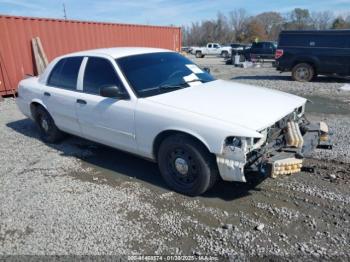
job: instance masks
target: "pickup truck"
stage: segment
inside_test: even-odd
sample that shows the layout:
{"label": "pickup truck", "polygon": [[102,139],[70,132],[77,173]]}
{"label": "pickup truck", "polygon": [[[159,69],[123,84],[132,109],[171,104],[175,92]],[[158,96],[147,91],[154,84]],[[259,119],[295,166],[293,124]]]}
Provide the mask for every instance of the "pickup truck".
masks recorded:
{"label": "pickup truck", "polygon": [[291,71],[292,79],[296,81],[305,82],[311,81],[317,77],[317,75],[326,75],[349,78],[350,74],[350,30],[307,30],[295,31],[292,30],[288,31],[282,31],[279,36],[278,47],[275,54],[276,64],[275,64],[278,71],[285,72]]}
{"label": "pickup truck", "polygon": [[221,46],[220,44],[216,43],[209,43],[205,46],[207,47],[192,47],[191,53],[197,57],[198,58],[202,58],[206,55],[214,55],[218,56],[219,55],[225,58],[227,58],[230,56],[232,48],[231,46]]}
{"label": "pickup truck", "polygon": [[250,61],[250,60],[255,58],[260,59],[258,58],[267,59],[274,59],[275,55],[276,48],[276,44],[273,42],[253,42],[251,47],[244,50],[242,53],[245,57],[246,60]]}
{"label": "pickup truck", "polygon": [[[300,172],[304,154],[319,146],[321,142],[328,139],[326,123],[309,123],[304,116],[306,99],[284,92],[227,81],[217,80],[190,60],[175,52],[163,49],[145,48],[128,48],[124,47],[92,50],[69,54],[54,59],[40,76],[25,79],[19,82],[17,103],[21,112],[36,123],[42,139],[47,143],[56,143],[62,140],[66,133],[76,135],[101,144],[134,154],[158,163],[161,174],[169,187],[181,193],[194,196],[204,193],[220,178],[226,181],[246,182],[245,172],[255,170],[257,175],[268,175],[275,176]],[[120,163],[121,159],[116,159],[116,164]]]}

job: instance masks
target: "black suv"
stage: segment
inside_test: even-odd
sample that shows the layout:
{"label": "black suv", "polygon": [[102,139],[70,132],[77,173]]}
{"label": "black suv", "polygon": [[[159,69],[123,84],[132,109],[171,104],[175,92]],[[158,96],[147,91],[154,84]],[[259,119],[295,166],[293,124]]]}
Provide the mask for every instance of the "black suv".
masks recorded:
{"label": "black suv", "polygon": [[306,82],[310,81],[319,74],[324,75],[350,76],[350,30],[304,30],[302,31],[282,31],[279,36],[278,48],[277,48],[275,56],[276,62],[275,64],[278,71],[292,71],[292,78],[297,81]]}
{"label": "black suv", "polygon": [[274,59],[276,48],[276,47],[275,43],[271,42],[253,42],[251,47],[243,51],[243,54],[247,60],[250,60],[255,58],[259,58]]}

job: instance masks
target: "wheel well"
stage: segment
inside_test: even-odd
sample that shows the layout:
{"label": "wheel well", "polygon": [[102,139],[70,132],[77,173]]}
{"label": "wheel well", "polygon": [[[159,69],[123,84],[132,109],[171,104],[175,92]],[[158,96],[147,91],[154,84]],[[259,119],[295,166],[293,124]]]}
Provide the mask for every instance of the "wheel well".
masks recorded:
{"label": "wheel well", "polygon": [[196,50],[195,54],[196,53],[202,53],[202,51],[200,50]]}
{"label": "wheel well", "polygon": [[167,137],[178,134],[184,135],[191,138],[200,144],[204,148],[208,151],[208,153],[212,154],[209,150],[208,148],[201,140],[194,136],[185,132],[180,131],[176,130],[166,130],[168,131],[164,131],[157,135],[157,136],[154,141],[153,146],[153,154],[156,160],[157,160],[158,151],[161,144]]}

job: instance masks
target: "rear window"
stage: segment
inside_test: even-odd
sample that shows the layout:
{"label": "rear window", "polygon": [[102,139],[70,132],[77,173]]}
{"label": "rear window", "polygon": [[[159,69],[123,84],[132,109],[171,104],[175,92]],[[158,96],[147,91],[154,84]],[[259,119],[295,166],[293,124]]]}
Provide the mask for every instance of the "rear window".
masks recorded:
{"label": "rear window", "polygon": [[75,90],[76,88],[78,75],[80,67],[83,57],[72,57],[68,58],[64,58],[59,61],[55,66],[51,72],[50,76],[48,80],[47,85],[71,90]]}
{"label": "rear window", "polygon": [[256,43],[255,42],[252,44],[252,48],[263,48],[263,43],[260,42]]}
{"label": "rear window", "polygon": [[265,49],[272,48],[274,47],[272,43],[264,43],[264,47]]}
{"label": "rear window", "polygon": [[350,48],[350,35],[337,35],[323,34],[325,35],[317,34],[313,35],[293,34],[281,34],[279,42],[280,47],[286,46],[293,47],[304,47],[337,48]]}

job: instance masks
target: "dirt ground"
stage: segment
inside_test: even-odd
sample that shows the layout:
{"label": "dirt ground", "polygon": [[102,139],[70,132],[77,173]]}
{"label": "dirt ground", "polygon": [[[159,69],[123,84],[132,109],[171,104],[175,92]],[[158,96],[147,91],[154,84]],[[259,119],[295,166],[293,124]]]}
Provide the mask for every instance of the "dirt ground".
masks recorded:
{"label": "dirt ground", "polygon": [[314,172],[304,172],[275,179],[260,177],[256,174],[249,174],[249,183],[236,183],[220,182],[211,190],[202,196],[190,198],[170,191],[161,178],[156,164],[76,137],[69,137],[58,145],[45,144],[39,140],[35,125],[18,111],[13,99],[8,98],[0,103],[0,255],[27,254],[86,254],[96,255],[107,254],[150,254],[217,255],[223,258],[243,260],[256,258],[269,259],[331,259],[348,261],[350,257],[350,134],[350,92],[340,90],[346,81],[321,76],[313,82],[302,84],[291,81],[288,73],[280,74],[267,63],[259,68],[240,69],[226,64],[219,58],[193,59],[201,66],[209,66],[213,75],[219,78],[273,88],[305,96],[314,101],[307,110],[311,120],[324,120],[328,122],[333,133],[334,151],[318,150],[306,160],[305,165],[314,168]]}

